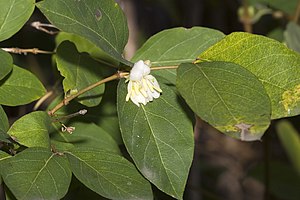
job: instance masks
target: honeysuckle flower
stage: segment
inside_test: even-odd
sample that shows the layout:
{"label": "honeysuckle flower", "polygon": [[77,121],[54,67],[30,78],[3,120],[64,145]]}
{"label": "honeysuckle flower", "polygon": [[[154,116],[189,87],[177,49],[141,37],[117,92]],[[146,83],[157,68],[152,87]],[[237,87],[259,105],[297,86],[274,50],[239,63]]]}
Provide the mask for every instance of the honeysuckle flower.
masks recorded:
{"label": "honeysuckle flower", "polygon": [[150,61],[145,61],[139,60],[141,61],[136,62],[130,72],[128,77],[127,78],[126,82],[129,82],[127,87],[128,93],[126,97],[126,101],[129,101],[129,99],[135,104],[138,106],[141,104],[145,105],[149,102],[156,98],[159,98],[160,94],[162,91],[155,77],[151,75],[150,74]]}

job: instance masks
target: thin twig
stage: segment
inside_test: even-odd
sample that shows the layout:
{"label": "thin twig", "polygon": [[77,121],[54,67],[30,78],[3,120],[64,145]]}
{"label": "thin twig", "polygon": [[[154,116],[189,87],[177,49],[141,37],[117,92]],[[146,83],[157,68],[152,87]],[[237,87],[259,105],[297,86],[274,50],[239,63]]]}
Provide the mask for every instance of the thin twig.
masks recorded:
{"label": "thin twig", "polygon": [[242,22],[244,27],[244,31],[247,32],[252,33],[253,29],[252,31],[252,22],[249,11],[249,7],[248,0],[243,0],[243,11]]}
{"label": "thin twig", "polygon": [[[72,100],[76,98],[86,92],[92,89],[105,83],[110,81],[127,77],[129,74],[129,72],[122,72],[120,71],[115,74],[111,76],[101,80],[79,91],[75,94],[69,96],[64,99],[51,110],[47,113],[51,116],[53,116],[54,115],[56,111],[57,111],[65,105],[66,105]],[[179,67],[177,66],[165,66],[161,67],[152,67],[151,70],[155,70],[170,69],[175,69]]]}
{"label": "thin twig", "polygon": [[76,94],[69,96],[63,100],[52,109],[53,110],[48,111],[48,114],[51,116],[53,116],[55,112],[65,105],[66,105],[72,100],[76,98],[82,94],[98,86],[110,81],[118,79],[123,78],[129,74],[128,72],[119,72],[111,76],[101,80],[77,92]]}
{"label": "thin twig", "polygon": [[53,120],[53,122],[58,122],[62,123],[60,121],[68,119],[75,117],[79,115],[84,115],[88,112],[87,111],[86,109],[81,109],[83,110],[79,110],[79,111],[72,114],[71,114],[64,116],[56,116],[56,119]]}
{"label": "thin twig", "polygon": [[33,110],[35,111],[36,110],[41,106],[41,104],[51,96],[52,96],[54,92],[52,91],[47,92],[43,97],[42,97],[38,100],[34,106]]}
{"label": "thin twig", "polygon": [[177,66],[160,66],[156,67],[151,67],[151,70],[156,70],[169,69],[176,69],[179,67]]}
{"label": "thin twig", "polygon": [[28,49],[14,48],[0,48],[3,50],[7,52],[18,54],[22,54],[27,55],[27,53],[38,54],[54,54],[54,52],[50,51],[40,50],[37,48]]}
{"label": "thin twig", "polygon": [[300,0],[299,0],[297,6],[295,14],[293,20],[295,23],[298,23],[300,16]]}
{"label": "thin twig", "polygon": [[34,21],[36,22],[32,22],[31,25],[32,27],[36,28],[36,29],[44,32],[51,35],[57,34],[60,31],[52,31],[45,28],[45,27],[49,28],[53,28],[57,29],[57,27],[51,24],[42,23],[38,21]]}

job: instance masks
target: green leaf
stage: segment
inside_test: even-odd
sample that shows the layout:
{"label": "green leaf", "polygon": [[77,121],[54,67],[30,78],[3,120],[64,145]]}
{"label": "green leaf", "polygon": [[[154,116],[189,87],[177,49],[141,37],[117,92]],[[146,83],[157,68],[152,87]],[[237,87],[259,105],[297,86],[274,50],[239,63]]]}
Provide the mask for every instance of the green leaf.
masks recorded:
{"label": "green leaf", "polygon": [[2,162],[0,167],[2,176],[5,183],[12,192],[17,199],[27,200],[38,199],[61,199],[67,192],[71,179],[71,173],[67,159],[63,156],[60,156],[52,153],[50,150],[42,148],[29,148],[11,158],[7,159]]}
{"label": "green leaf", "polygon": [[[271,199],[290,200],[298,200],[300,195],[300,183],[298,174],[294,171],[294,169],[285,162],[276,162],[273,158],[269,164],[268,173],[269,180],[271,180],[269,183],[269,192],[273,198]],[[264,178],[266,173],[265,170],[265,166],[264,164],[260,164],[253,170],[251,170],[251,175],[255,177],[256,179],[260,181],[261,184],[265,184],[265,180]]]}
{"label": "green leaf", "polygon": [[177,87],[180,93],[195,113],[200,117],[222,132],[229,135],[246,141],[259,140],[269,125],[271,112],[270,101],[266,92],[262,84],[252,73],[240,66],[233,63],[223,62],[205,62],[197,64],[183,64],[178,68]]}
{"label": "green leaf", "polygon": [[153,101],[144,106],[137,107],[132,101],[126,102],[127,87],[124,81],[120,81],[118,88],[118,112],[122,137],[129,154],[131,156],[140,172],[159,189],[177,199],[182,199],[183,194],[193,156],[194,143],[193,138],[193,128],[190,120],[185,112],[177,95],[166,83],[167,81],[161,78],[157,77],[159,83],[163,92],[161,96]]}
{"label": "green leaf", "polygon": [[[2,164],[3,160],[4,160],[11,157],[10,155],[5,152],[4,152],[0,150],[0,164]],[[0,184],[2,184],[2,177],[0,173]]]}
{"label": "green leaf", "polygon": [[0,141],[9,142],[7,143],[11,142],[7,139],[10,137],[7,133],[7,132],[9,128],[9,122],[5,112],[0,104]]}
{"label": "green leaf", "polygon": [[49,20],[52,23],[64,32],[73,33],[89,40],[97,46],[102,49],[112,57],[127,65],[131,65],[131,63],[122,57],[122,53],[127,42],[128,38],[128,31],[126,19],[119,5],[112,0],[92,0],[88,1],[60,0],[45,0],[37,3],[37,6]]}
{"label": "green leaf", "polygon": [[278,136],[287,154],[294,166],[296,170],[300,177],[300,139],[299,134],[294,128],[292,125],[292,124],[285,120],[278,122],[276,126]]}
{"label": "green leaf", "polygon": [[[196,60],[197,56],[205,50],[223,38],[224,34],[216,30],[202,27],[194,27],[190,29],[182,28],[175,28],[167,30],[162,31],[157,34],[153,36],[140,48],[132,59],[135,62],[139,60],[150,60],[153,66],[169,66],[178,65],[182,63],[191,63]],[[166,69],[152,72],[165,78],[171,82],[171,83],[175,84],[176,80],[176,70],[172,69]]]}
{"label": "green leaf", "polygon": [[0,130],[5,131],[7,131],[9,128],[9,122],[5,112],[0,104]]}
{"label": "green leaf", "polygon": [[[65,142],[73,144],[73,148],[75,147],[80,148],[78,147],[87,148],[92,148],[113,152],[121,155],[118,145],[110,135],[100,127],[92,123],[91,123],[74,122],[67,125],[70,126],[75,127],[75,132],[74,130],[73,134],[64,133],[60,131],[52,136],[51,139],[58,141]],[[70,149],[67,145],[66,150]]]}
{"label": "green leaf", "polygon": [[0,64],[1,62],[0,69],[0,81],[12,70],[13,66],[13,62],[12,58],[9,53],[6,52],[1,49],[0,50]]}
{"label": "green leaf", "polygon": [[287,28],[285,32],[284,31],[284,36],[287,46],[292,49],[300,53],[300,26],[294,22],[289,22],[287,26]]}
{"label": "green leaf", "polygon": [[97,193],[107,198],[112,199],[118,199],[123,200],[130,199],[153,199],[151,188],[151,186],[139,173],[136,169],[134,165],[124,158],[116,154],[111,153],[104,151],[100,151],[93,149],[88,150],[86,149],[78,149],[67,152],[67,156],[69,160],[72,171],[78,180]]}
{"label": "green leaf", "polygon": [[298,0],[265,0],[249,0],[249,3],[254,5],[257,4],[264,4],[272,7],[276,9],[281,10],[287,13],[292,14],[295,12],[297,5]]}
{"label": "green leaf", "polygon": [[[115,141],[119,144],[123,144],[120,131],[116,105],[116,95],[117,85],[118,81],[112,81],[105,84],[105,90],[103,98],[99,105],[92,108],[85,107],[81,105],[75,101],[71,101],[68,105],[61,108],[56,114],[63,115],[68,115],[73,113],[78,112],[79,108],[82,109],[87,109],[88,113],[83,116],[79,116],[75,118],[71,119],[71,121],[79,121],[88,123],[92,122],[99,126],[112,136]],[[53,101],[49,106],[49,108],[53,108],[56,104],[62,101],[62,97],[59,97]]]}
{"label": "green leaf", "polygon": [[270,98],[272,107],[272,119],[282,118],[283,117],[292,116],[300,114],[300,95],[297,91],[300,86],[300,55],[289,49],[284,45],[272,39],[262,36],[246,33],[239,32],[237,33],[233,33],[227,36],[218,43],[200,55],[198,59],[202,59],[214,61],[223,61],[235,63],[247,69],[255,75],[263,84]]}
{"label": "green leaf", "polygon": [[46,93],[46,90],[42,84],[37,78],[37,77],[30,72],[22,68],[15,66],[14,65],[13,69],[9,75],[7,75],[4,79],[0,80],[0,104],[4,105],[13,106],[21,105],[26,104],[38,99]]}
{"label": "green leaf", "polygon": [[16,141],[20,144],[29,147],[45,147],[50,149],[50,145],[49,134],[51,127],[51,120],[47,113],[42,111],[37,111],[28,114],[24,116],[19,119],[12,125],[8,131],[8,134]]}
{"label": "green leaf", "polygon": [[94,192],[84,185],[78,180],[77,180],[73,175],[71,184],[67,194],[62,200],[81,200],[85,199],[90,200],[110,200],[108,199],[103,197]]}
{"label": "green leaf", "polygon": [[[79,53],[76,48],[74,44],[68,41],[64,41],[66,42],[61,43],[57,50],[57,54],[56,59],[58,69],[63,77],[65,77],[63,81],[63,86],[66,95],[70,90],[80,90],[104,78],[104,71],[103,69],[104,65],[95,61],[85,53]],[[78,101],[82,104],[90,107],[95,106],[99,104],[102,98],[104,91],[104,85],[101,85],[91,90],[86,92],[78,97]]]}
{"label": "green leaf", "polygon": [[63,42],[64,41],[68,40],[75,44],[78,51],[78,52],[82,53],[85,52],[89,54],[91,56],[98,61],[106,64],[113,67],[116,67],[120,64],[113,59],[106,53],[104,51],[88,40],[87,40],[84,38],[74,34],[63,32],[59,32],[55,39],[56,41],[57,46]]}
{"label": "green leaf", "polygon": [[33,12],[35,7],[35,0],[8,0],[4,1],[0,1],[0,41],[2,41],[9,38],[21,29],[22,27],[29,18]]}

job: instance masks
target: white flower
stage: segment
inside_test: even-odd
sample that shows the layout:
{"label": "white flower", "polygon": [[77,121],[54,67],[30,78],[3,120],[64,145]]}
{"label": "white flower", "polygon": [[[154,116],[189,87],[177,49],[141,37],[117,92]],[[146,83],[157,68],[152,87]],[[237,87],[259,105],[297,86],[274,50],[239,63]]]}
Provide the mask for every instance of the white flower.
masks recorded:
{"label": "white flower", "polygon": [[127,89],[128,89],[128,93],[126,97],[126,101],[130,100],[135,104],[139,107],[141,102],[144,105],[151,101],[155,98],[159,97],[161,92],[162,92],[158,83],[154,76],[150,75],[150,61],[145,61],[144,63],[141,59],[140,61],[136,62],[130,72],[129,76],[127,77],[127,81],[129,81]]}

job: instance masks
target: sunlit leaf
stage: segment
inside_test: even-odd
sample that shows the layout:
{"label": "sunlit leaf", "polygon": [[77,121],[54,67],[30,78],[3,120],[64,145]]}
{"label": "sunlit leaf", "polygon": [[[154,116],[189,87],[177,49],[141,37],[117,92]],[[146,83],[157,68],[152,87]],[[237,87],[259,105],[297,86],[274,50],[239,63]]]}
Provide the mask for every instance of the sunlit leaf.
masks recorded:
{"label": "sunlit leaf", "polygon": [[177,87],[180,93],[195,113],[200,117],[222,132],[242,140],[259,140],[269,125],[271,112],[270,101],[266,92],[262,84],[252,73],[240,66],[233,63],[223,62],[204,62],[197,64],[183,64],[178,68]]}
{"label": "sunlit leaf", "polygon": [[[212,29],[201,27],[194,27],[190,29],[182,28],[175,28],[167,30],[162,31],[155,35],[145,42],[143,46],[140,48],[132,59],[135,62],[139,60],[150,60],[153,66],[169,66],[178,65],[182,63],[191,63],[196,60],[197,56],[205,50],[223,38],[224,34],[219,31]],[[175,84],[176,80],[176,69],[168,69],[166,70],[160,70],[153,73],[163,77]]]}
{"label": "sunlit leaf", "polygon": [[282,144],[287,154],[294,166],[296,170],[300,177],[300,138],[299,134],[292,125],[292,124],[287,121],[281,121],[276,124],[277,133]]}
{"label": "sunlit leaf", "polygon": [[71,173],[67,159],[63,156],[53,154],[50,150],[42,148],[29,148],[11,158],[5,160],[1,163],[0,167],[2,176],[4,181],[7,186],[12,192],[17,199],[27,200],[38,199],[61,199],[67,192],[71,179]]}
{"label": "sunlit leaf", "polygon": [[29,147],[41,147],[50,148],[49,132],[51,128],[51,120],[47,113],[42,111],[38,111],[27,114],[19,119],[12,125],[8,131],[8,134],[16,141],[20,144]]}
{"label": "sunlit leaf", "polygon": [[12,70],[13,66],[13,61],[11,56],[6,52],[1,49],[0,50],[0,64],[1,62],[0,67],[0,80],[2,79]]}
{"label": "sunlit leaf", "polygon": [[136,169],[134,165],[124,158],[116,154],[111,153],[104,151],[100,151],[93,149],[88,150],[86,149],[79,149],[77,150],[72,150],[66,153],[70,163],[71,169],[75,176],[79,180],[83,183],[88,187],[100,195],[110,199],[115,199],[124,200],[128,199],[132,200],[135,199],[152,200],[153,198],[151,189],[151,185],[142,177]]}
{"label": "sunlit leaf", "polygon": [[14,65],[13,69],[4,79],[0,80],[0,104],[4,105],[13,106],[21,105],[26,104],[38,99],[46,93],[46,91],[44,87],[41,82],[37,79],[37,77],[30,72],[22,68],[15,66]]}
{"label": "sunlit leaf", "polygon": [[157,187],[164,192],[178,199],[182,199],[182,197],[193,157],[193,152],[194,146],[192,124],[185,111],[181,101],[175,92],[170,87],[166,85],[164,79],[157,77],[163,92],[161,96],[153,101],[144,106],[137,107],[132,101],[126,102],[127,87],[123,80],[120,81],[118,88],[118,112],[122,137],[128,152],[134,161],[137,167],[143,175]]}
{"label": "sunlit leaf", "polygon": [[[64,90],[66,95],[68,95],[68,91],[74,90],[78,91],[94,83],[103,79],[104,77],[104,65],[94,60],[85,53],[79,53],[76,48],[74,44],[68,41],[65,41],[58,47],[57,52],[56,60],[58,69],[64,78],[63,83]],[[86,92],[78,97],[78,101],[84,105],[89,106],[95,106],[99,104],[102,98],[104,91],[104,84]]]}
{"label": "sunlit leaf", "polygon": [[287,26],[287,28],[285,32],[284,33],[284,37],[288,47],[300,53],[300,26],[297,24],[293,22],[289,22]]}
{"label": "sunlit leaf", "polygon": [[87,1],[61,0],[45,0],[38,3],[37,6],[50,21],[56,26],[63,31],[76,34],[89,40],[97,46],[102,49],[111,56],[124,64],[131,65],[131,63],[122,57],[122,53],[127,42],[128,36],[128,31],[126,19],[122,11],[122,10],[116,2],[112,0],[91,0]]}
{"label": "sunlit leaf", "polygon": [[300,114],[300,94],[298,91],[300,87],[300,55],[297,53],[287,48],[284,44],[269,38],[262,36],[246,33],[239,32],[237,33],[233,33],[227,36],[222,40],[199,56],[199,59],[202,59],[214,61],[220,61],[233,62],[247,69],[255,75],[263,84],[270,98],[272,107],[272,119],[283,118],[281,117],[292,116]]}
{"label": "sunlit leaf", "polygon": [[6,0],[0,2],[0,41],[2,41],[9,38],[21,29],[22,27],[32,14],[35,7],[35,0]]}

